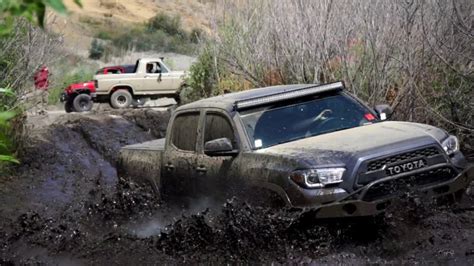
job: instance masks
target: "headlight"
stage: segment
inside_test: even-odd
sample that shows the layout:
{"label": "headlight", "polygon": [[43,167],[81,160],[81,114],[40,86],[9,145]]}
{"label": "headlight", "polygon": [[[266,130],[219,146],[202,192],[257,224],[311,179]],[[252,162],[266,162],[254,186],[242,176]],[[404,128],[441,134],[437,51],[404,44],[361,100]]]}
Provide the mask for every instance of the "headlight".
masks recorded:
{"label": "headlight", "polygon": [[442,142],[442,146],[445,151],[448,155],[450,155],[458,151],[459,151],[459,142],[456,136],[452,136],[452,135]]}
{"label": "headlight", "polygon": [[323,168],[321,169],[315,169],[299,170],[295,171],[290,174],[290,179],[299,185],[303,187],[310,188],[321,188],[327,185],[341,183],[343,174],[345,172],[345,168]]}

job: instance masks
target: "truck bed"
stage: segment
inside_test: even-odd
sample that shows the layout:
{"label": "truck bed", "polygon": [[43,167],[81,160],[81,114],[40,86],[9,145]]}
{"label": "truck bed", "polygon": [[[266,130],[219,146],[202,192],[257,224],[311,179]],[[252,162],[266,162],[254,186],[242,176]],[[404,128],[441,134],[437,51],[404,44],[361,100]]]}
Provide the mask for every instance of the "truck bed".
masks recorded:
{"label": "truck bed", "polygon": [[159,191],[158,187],[160,183],[160,179],[162,154],[165,146],[165,138],[122,147],[120,151],[117,173],[120,178],[127,180],[132,180],[139,183],[144,183],[151,184],[157,194]]}
{"label": "truck bed", "polygon": [[141,150],[158,151],[162,151],[164,150],[165,142],[165,138],[161,138],[163,139],[158,139],[141,143],[137,144],[129,145],[122,147],[122,150]]}

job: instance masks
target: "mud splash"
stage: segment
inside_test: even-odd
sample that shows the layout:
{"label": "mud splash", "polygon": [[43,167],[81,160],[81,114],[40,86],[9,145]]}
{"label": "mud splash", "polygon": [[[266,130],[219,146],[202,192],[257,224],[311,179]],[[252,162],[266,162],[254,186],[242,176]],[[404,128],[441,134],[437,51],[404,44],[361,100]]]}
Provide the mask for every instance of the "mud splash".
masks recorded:
{"label": "mud splash", "polygon": [[[221,205],[206,201],[195,201],[193,206],[186,209],[172,202],[158,203],[149,190],[122,183],[117,179],[115,165],[120,146],[149,140],[161,136],[170,113],[138,110],[130,113],[85,116],[79,115],[64,115],[50,125],[33,130],[22,154],[22,165],[9,176],[0,178],[0,202],[4,203],[0,211],[0,264],[42,263],[51,264],[149,264],[202,262],[206,263],[251,262],[350,264],[385,263],[397,264],[420,263],[474,264],[474,198],[466,198],[464,205],[451,206],[434,204],[422,205],[413,200],[403,199],[384,216],[366,220],[314,220],[312,211],[284,209],[276,211],[259,207],[253,207],[238,199],[232,199]],[[160,123],[161,131],[152,131],[149,116],[154,123]]]}
{"label": "mud splash", "polygon": [[253,207],[245,203],[233,200],[226,203],[217,215],[211,215],[209,210],[189,216],[184,216],[165,229],[160,235],[157,244],[158,248],[167,254],[188,261],[239,262],[271,261],[280,262],[295,261],[296,255],[308,252],[315,258],[328,253],[333,241],[327,227],[315,223],[313,219],[309,219],[309,213],[305,212],[285,210],[277,211],[259,207]]}

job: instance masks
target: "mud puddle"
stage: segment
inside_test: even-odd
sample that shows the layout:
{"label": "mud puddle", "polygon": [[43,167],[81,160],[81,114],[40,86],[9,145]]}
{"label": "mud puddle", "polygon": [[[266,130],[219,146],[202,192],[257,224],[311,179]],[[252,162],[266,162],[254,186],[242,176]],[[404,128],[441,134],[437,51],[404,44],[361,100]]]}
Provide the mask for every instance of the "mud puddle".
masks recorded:
{"label": "mud puddle", "polygon": [[131,110],[124,112],[85,115],[71,114],[61,116],[46,124],[33,128],[21,156],[22,164],[9,175],[0,178],[0,200],[3,204],[0,210],[0,264],[38,263],[75,265],[96,264],[152,264],[192,262],[253,262],[351,264],[384,263],[440,263],[473,265],[474,259],[474,200],[468,197],[464,207],[449,207],[434,205],[420,205],[414,202],[403,201],[384,216],[369,220],[336,220],[314,221],[310,212],[287,210],[272,210],[250,206],[240,199],[230,199],[225,204],[201,200],[187,208],[156,202],[150,190],[127,187],[117,180],[115,167],[119,148],[124,145],[147,141],[164,135],[169,113],[150,110]]}

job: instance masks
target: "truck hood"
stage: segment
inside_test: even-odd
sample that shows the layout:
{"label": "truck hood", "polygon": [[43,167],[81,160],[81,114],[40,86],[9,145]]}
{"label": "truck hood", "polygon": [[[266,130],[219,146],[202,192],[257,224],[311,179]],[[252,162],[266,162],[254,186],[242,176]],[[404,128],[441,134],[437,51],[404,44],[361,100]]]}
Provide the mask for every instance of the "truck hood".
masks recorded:
{"label": "truck hood", "polygon": [[374,157],[386,154],[391,154],[421,146],[431,145],[438,143],[448,136],[446,132],[438,128],[427,125],[414,123],[386,121],[378,123],[320,135],[286,143],[277,145],[256,151],[258,153],[276,155],[286,157],[290,157],[309,167],[313,166],[330,165],[344,165],[351,161],[353,162],[359,158],[364,157]]}
{"label": "truck hood", "polygon": [[95,92],[95,88],[94,81],[86,81],[88,82],[77,83],[71,84],[65,89],[66,93],[72,93],[76,90],[88,89],[92,92]]}

